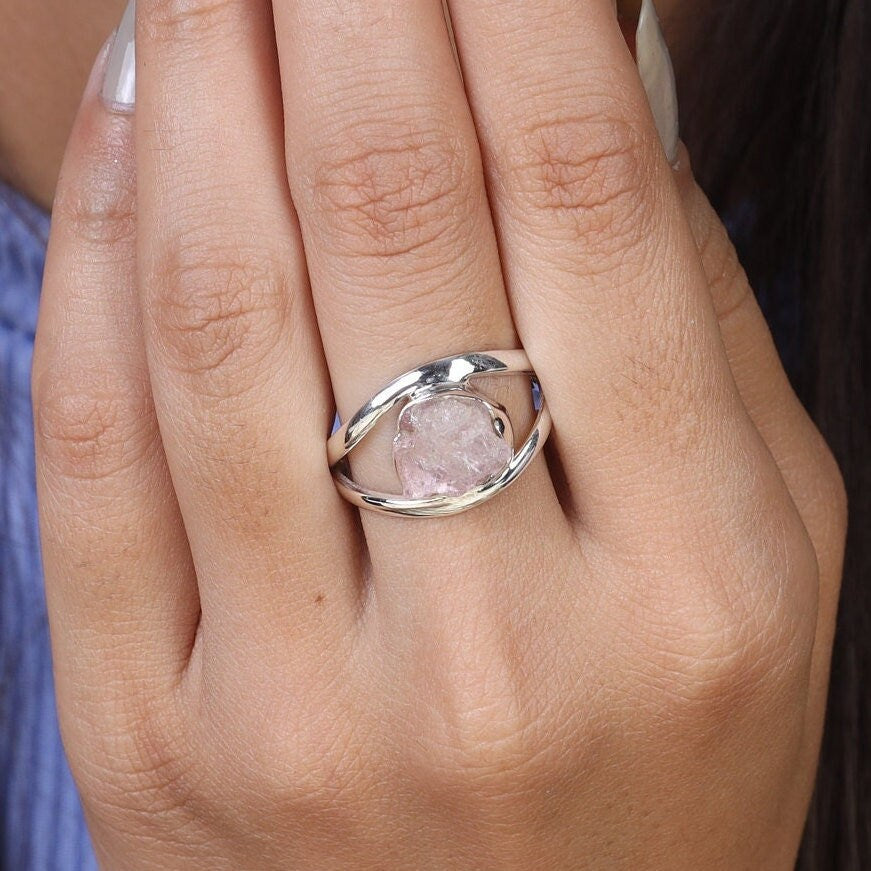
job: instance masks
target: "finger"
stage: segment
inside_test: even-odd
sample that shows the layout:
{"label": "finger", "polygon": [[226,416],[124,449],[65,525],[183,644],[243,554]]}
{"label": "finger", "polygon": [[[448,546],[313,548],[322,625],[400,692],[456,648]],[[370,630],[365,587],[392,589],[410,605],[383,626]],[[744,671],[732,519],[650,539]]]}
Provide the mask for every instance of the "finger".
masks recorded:
{"label": "finger", "polygon": [[[693,178],[688,159],[684,152],[678,177],[679,188],[707,277],[727,356],[745,407],[775,459],[816,546],[824,578],[830,587],[836,587],[842,551],[841,531],[844,526],[844,499],[841,481],[833,456],[791,387],[766,321],[722,222]],[[837,597],[836,589],[825,596],[830,602]]]}
{"label": "finger", "polygon": [[268,0],[193,0],[139,0],[137,97],[141,300],[157,414],[199,577],[204,627],[215,631],[219,650],[235,656],[241,638],[262,657],[262,645],[345,633],[357,608],[357,537],[350,513],[338,499],[324,459],[324,440],[333,418],[332,404],[308,293],[307,278],[284,169],[281,104],[274,60],[273,24]]}
{"label": "finger", "polygon": [[451,10],[465,78],[482,143],[509,291],[519,332],[535,360],[554,415],[556,442],[575,498],[587,525],[632,532],[643,515],[645,537],[651,534],[650,518],[668,524],[679,512],[661,512],[663,500],[678,508],[698,493],[702,481],[718,480],[736,447],[763,462],[765,448],[751,426],[734,387],[695,245],[636,69],[609,0],[574,3],[551,0],[507,5],[496,0],[453,0]]}
{"label": "finger", "polygon": [[827,693],[830,655],[835,628],[844,552],[844,532],[846,528],[846,501],[843,482],[833,456],[792,389],[764,317],[723,224],[692,176],[689,160],[684,149],[677,178],[680,192],[706,274],[729,362],[746,409],[769,448],[791,494],[817,554],[820,585],[814,651],[810,686],[813,722],[809,724],[809,744],[814,755],[821,735],[821,720],[816,714]]}
{"label": "finger", "polygon": [[33,389],[42,548],[57,688],[62,708],[109,694],[117,687],[164,687],[175,681],[188,661],[199,613],[195,576],[164,457],[152,404],[134,284],[135,186],[131,116],[108,113],[96,94],[106,52],[97,64],[69,142],[54,205],[34,358]]}
{"label": "finger", "polygon": [[[399,4],[382,0],[364,6],[299,0],[275,7],[286,116],[299,122],[287,140],[289,179],[300,218],[320,330],[340,413],[345,420],[392,378],[427,361],[455,353],[517,347],[517,339],[505,293],[473,124],[453,56],[440,0],[416,0]],[[540,506],[544,517],[557,518],[559,510],[545,466],[539,459],[512,490],[462,518],[466,544],[478,549],[493,535],[501,535],[508,517],[530,529],[529,503]],[[392,575],[408,571],[407,551],[412,535],[421,566],[439,567],[449,521],[403,523],[367,512],[363,519],[374,564]],[[384,490],[399,489],[390,469],[389,432],[381,442],[371,438],[367,455],[354,466],[355,473]],[[513,389],[515,420],[530,407],[529,383],[519,378]]]}

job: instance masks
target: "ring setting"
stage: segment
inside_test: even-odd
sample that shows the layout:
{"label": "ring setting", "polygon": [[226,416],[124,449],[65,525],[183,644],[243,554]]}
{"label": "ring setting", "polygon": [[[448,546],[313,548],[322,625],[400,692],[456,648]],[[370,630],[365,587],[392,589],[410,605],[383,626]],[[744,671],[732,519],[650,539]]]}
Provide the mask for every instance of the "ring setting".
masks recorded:
{"label": "ring setting", "polygon": [[[407,516],[442,516],[462,512],[491,498],[515,481],[542,448],[551,428],[550,414],[527,355],[521,350],[505,351],[475,352],[438,359],[398,376],[374,396],[328,439],[327,447],[329,463],[339,492],[358,507]],[[349,476],[347,457],[383,416],[395,408],[399,410],[393,442],[393,464],[403,492],[387,493],[366,490]],[[480,376],[505,375],[520,372],[529,378],[533,395],[538,397],[536,418],[524,442],[516,448],[514,429],[506,409],[477,389],[472,380]]]}

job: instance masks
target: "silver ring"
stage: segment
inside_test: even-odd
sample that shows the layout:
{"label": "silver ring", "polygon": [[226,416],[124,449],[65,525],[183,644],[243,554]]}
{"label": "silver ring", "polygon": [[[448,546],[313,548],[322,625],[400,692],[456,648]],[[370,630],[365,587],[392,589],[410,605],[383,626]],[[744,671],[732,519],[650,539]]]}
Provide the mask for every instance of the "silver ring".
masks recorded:
{"label": "silver ring", "polygon": [[[467,353],[434,361],[402,374],[377,393],[327,440],[328,463],[340,494],[357,507],[408,516],[445,516],[465,511],[495,496],[516,480],[543,447],[551,428],[551,417],[535,373],[525,352],[518,350]],[[367,491],[349,477],[346,457],[386,413],[401,404],[393,446],[394,465],[404,490],[401,494]],[[525,441],[515,449],[513,429],[506,409],[469,385],[472,377],[522,373],[529,377],[533,394],[537,396],[537,416]]]}

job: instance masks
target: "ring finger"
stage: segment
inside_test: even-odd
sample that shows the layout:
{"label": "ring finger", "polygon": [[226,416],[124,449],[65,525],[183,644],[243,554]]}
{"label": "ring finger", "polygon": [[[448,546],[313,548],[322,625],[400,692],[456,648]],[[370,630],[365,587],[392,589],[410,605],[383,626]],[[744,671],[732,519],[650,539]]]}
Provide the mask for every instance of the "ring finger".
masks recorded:
{"label": "ring finger", "polygon": [[626,551],[632,541],[646,548],[655,533],[664,543],[686,533],[688,508],[691,522],[721,523],[718,513],[727,502],[709,486],[739,451],[748,459],[747,470],[765,469],[766,476],[736,484],[736,495],[763,481],[785,500],[789,499],[740,400],[726,359],[706,281],[646,97],[610,0],[569,3],[558,0],[505,4],[495,0],[451,0],[451,11],[471,104],[479,127],[508,283],[517,323],[537,361],[554,417],[556,441],[583,527]]}

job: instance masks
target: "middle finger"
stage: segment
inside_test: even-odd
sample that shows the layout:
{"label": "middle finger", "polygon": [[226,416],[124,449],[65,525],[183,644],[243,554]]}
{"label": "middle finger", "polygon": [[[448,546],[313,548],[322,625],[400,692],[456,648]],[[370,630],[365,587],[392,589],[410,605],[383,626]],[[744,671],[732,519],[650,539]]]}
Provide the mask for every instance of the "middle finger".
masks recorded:
{"label": "middle finger", "polygon": [[[372,0],[366,3],[322,3],[318,0],[297,0],[276,5],[275,11],[286,118],[295,119],[286,143],[291,191],[298,211],[321,335],[340,415],[345,419],[394,376],[435,358],[471,351],[515,348],[519,345],[505,293],[473,122],[454,57],[440,0]],[[365,512],[366,533],[375,568],[402,570],[407,583],[409,535],[413,534],[421,566],[436,564],[426,554],[444,550],[446,520],[406,522]],[[511,491],[462,518],[465,541],[478,548],[483,536],[500,535],[507,516],[532,501],[557,518],[560,511],[544,462],[540,457]],[[354,473],[378,477],[381,490],[386,476],[392,478],[389,443],[372,434]],[[509,402],[516,416],[529,403],[529,385],[518,377]]]}

